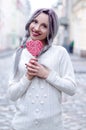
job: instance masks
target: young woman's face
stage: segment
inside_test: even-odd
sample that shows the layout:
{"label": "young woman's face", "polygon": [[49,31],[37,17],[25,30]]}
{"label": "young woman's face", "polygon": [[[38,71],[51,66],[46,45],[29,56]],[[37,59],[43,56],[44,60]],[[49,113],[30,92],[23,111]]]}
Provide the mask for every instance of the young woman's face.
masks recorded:
{"label": "young woman's face", "polygon": [[44,13],[39,14],[35,19],[34,18],[30,25],[29,28],[30,36],[32,40],[39,40],[43,42],[44,42],[47,36],[48,32],[48,23],[49,25],[48,15]]}

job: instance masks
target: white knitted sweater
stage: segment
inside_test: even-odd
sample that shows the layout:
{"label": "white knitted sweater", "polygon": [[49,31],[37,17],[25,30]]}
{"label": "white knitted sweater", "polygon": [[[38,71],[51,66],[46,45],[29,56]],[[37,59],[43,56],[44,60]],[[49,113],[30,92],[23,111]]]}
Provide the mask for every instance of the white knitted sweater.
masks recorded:
{"label": "white knitted sweater", "polygon": [[16,101],[16,112],[12,122],[12,126],[14,130],[63,130],[62,126],[61,113],[61,104],[62,92],[63,92],[72,96],[75,92],[76,88],[76,86],[73,68],[71,62],[69,55],[65,49],[63,47],[54,45],[51,47],[43,54],[38,58],[38,62],[49,68],[51,71],[47,79],[43,79],[36,77],[29,81],[25,75],[26,70],[25,65],[25,63],[29,63],[28,62],[32,56],[31,55],[26,49],[23,50],[20,61],[19,66],[19,70],[15,79],[10,79],[9,84],[8,94],[10,98],[12,101]]}

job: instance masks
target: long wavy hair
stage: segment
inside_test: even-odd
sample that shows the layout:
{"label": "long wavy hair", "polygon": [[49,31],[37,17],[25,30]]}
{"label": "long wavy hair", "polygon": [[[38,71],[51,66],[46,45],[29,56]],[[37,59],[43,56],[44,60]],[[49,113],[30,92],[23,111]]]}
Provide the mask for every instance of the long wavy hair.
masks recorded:
{"label": "long wavy hair", "polygon": [[14,64],[14,77],[15,77],[18,71],[18,66],[21,54],[23,49],[26,48],[26,42],[29,37],[30,37],[29,28],[30,25],[35,18],[42,13],[44,13],[48,15],[49,17],[49,25],[48,30],[49,28],[48,32],[50,33],[47,34],[46,43],[47,41],[47,46],[43,47],[45,48],[43,49],[41,54],[40,55],[46,51],[51,45],[55,36],[56,36],[58,30],[58,26],[59,24],[57,15],[53,9],[42,8],[37,10],[36,10],[30,18],[25,27],[26,32],[25,36],[21,42],[21,47],[19,47],[16,51],[15,59]]}

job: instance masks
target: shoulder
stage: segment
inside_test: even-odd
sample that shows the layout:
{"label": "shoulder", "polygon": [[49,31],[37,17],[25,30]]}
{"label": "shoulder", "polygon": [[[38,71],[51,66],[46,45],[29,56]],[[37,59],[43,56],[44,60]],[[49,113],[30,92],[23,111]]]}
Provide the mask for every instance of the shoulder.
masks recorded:
{"label": "shoulder", "polygon": [[70,56],[66,49],[62,46],[60,45],[52,45],[51,49],[52,47],[51,51],[52,49],[53,54],[55,54],[55,56],[59,57],[60,60],[65,59],[63,60],[68,59],[70,59]]}
{"label": "shoulder", "polygon": [[53,51],[59,52],[61,56],[61,54],[67,54],[68,52],[67,51],[63,46],[59,45],[52,45],[51,47]]}

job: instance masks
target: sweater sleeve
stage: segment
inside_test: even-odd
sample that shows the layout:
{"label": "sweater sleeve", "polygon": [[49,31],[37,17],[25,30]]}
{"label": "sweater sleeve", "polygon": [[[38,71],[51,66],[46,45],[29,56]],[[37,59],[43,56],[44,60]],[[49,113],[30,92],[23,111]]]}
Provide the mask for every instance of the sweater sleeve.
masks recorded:
{"label": "sweater sleeve", "polygon": [[[27,90],[31,82],[31,80],[28,80],[28,79],[25,74],[21,77],[19,75],[20,72],[18,71],[16,76],[14,77],[16,78],[12,78],[13,76],[13,69],[12,69],[9,80],[8,86],[7,95],[10,100],[15,101],[23,95]],[[13,60],[14,58],[16,56],[13,56]]]}
{"label": "sweater sleeve", "polygon": [[55,70],[51,70],[46,80],[47,80],[47,82],[51,84],[51,85],[55,87],[59,90],[64,92],[69,95],[71,95],[71,96],[75,94],[76,86],[75,77],[73,68],[71,60],[66,50],[64,48],[63,50],[62,54],[63,53],[60,59],[59,68],[60,74],[58,74]]}
{"label": "sweater sleeve", "polygon": [[15,101],[23,95],[27,90],[31,82],[30,79],[29,81],[25,75],[19,80],[21,81],[16,81],[12,80],[14,81],[9,81],[9,86],[7,94],[9,98],[13,101]]}

